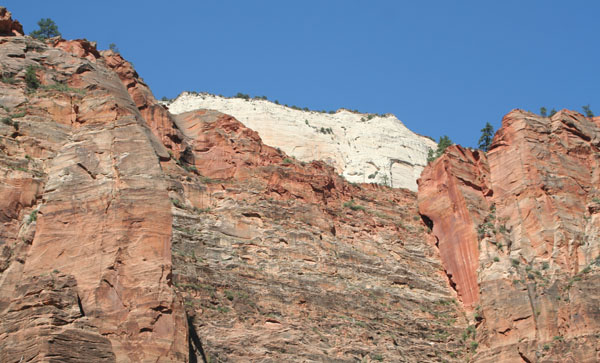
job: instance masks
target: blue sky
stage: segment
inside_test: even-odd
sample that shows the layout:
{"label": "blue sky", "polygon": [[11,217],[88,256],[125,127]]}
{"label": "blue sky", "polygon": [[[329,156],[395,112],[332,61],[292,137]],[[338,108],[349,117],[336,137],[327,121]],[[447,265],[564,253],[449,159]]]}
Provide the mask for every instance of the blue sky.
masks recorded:
{"label": "blue sky", "polygon": [[38,1],[10,0],[3,3],[23,25],[27,33],[35,29],[40,18],[53,18],[65,38],[85,38],[97,41],[99,48],[104,49],[114,42],[150,86],[157,98],[164,96],[171,98],[186,90],[203,91],[229,96],[239,92],[268,97],[290,105],[329,110],[343,107],[364,112],[393,113],[415,132],[437,138],[446,133],[454,142],[474,147],[486,122],[498,129],[503,115],[515,107],[538,112],[540,106],[577,109],[587,104],[600,115],[598,58],[600,52],[597,19],[600,9],[599,1],[508,0],[498,1],[393,1],[313,0],[197,1]]}

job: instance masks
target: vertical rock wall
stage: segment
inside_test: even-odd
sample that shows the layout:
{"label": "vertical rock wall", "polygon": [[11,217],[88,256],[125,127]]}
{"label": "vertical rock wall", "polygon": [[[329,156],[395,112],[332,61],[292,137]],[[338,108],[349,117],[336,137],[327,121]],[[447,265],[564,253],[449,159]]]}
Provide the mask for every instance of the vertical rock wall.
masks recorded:
{"label": "vertical rock wall", "polygon": [[[479,344],[474,360],[483,362],[554,361],[594,362],[599,359],[600,267],[599,209],[600,205],[598,171],[600,132],[597,119],[586,118],[579,113],[563,110],[548,119],[516,109],[504,117],[502,126],[495,136],[487,158],[479,152],[453,147],[425,170],[419,184],[419,211],[433,222],[433,232],[439,240],[439,248],[445,267],[456,281],[456,288],[465,305],[475,308],[472,317],[477,334],[471,337]],[[477,275],[477,285],[472,284],[473,273]],[[479,297],[471,295],[478,287]],[[468,262],[478,255],[476,264]],[[460,276],[454,272],[459,267]]]}

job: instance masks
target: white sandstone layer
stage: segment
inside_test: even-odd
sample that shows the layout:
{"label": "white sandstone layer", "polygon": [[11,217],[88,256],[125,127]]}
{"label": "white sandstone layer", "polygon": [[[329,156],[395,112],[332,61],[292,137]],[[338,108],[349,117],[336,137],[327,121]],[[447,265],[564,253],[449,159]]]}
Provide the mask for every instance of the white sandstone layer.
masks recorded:
{"label": "white sandstone layer", "polygon": [[204,93],[200,94],[185,92],[167,105],[171,113],[177,114],[198,109],[211,109],[233,116],[246,126],[258,132],[264,143],[278,148],[301,161],[323,160],[331,165],[349,181],[363,183],[373,182],[418,191],[416,182],[425,166],[429,147],[435,149],[437,144],[429,138],[416,134],[405,127],[403,123],[390,113],[384,116],[357,113],[342,109],[333,114],[299,110],[258,99],[227,98]]}

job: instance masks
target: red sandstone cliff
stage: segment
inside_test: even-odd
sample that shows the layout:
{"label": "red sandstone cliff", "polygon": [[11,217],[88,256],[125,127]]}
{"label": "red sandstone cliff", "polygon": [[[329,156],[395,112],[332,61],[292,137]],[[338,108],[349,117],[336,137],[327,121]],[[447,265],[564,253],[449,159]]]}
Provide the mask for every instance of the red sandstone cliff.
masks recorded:
{"label": "red sandstone cliff", "polygon": [[[145,119],[118,77],[106,64],[92,45],[85,41],[49,45],[24,36],[0,37],[0,64],[5,82],[0,84],[0,193],[3,197],[0,203],[0,249],[2,253],[0,264],[0,362],[61,360],[66,361],[184,361],[188,356],[186,320],[182,302],[173,288],[171,278],[171,205],[160,162],[170,157],[166,149],[148,127]],[[29,90],[23,80],[26,66],[34,66],[43,87]]]}
{"label": "red sandstone cliff", "polygon": [[473,315],[478,335],[470,337],[480,343],[473,360],[482,362],[551,361],[595,362],[600,359],[599,321],[600,291],[600,245],[598,237],[599,176],[598,171],[600,132],[597,119],[589,119],[576,112],[562,110],[550,118],[516,110],[505,116],[487,155],[455,146],[449,148],[443,156],[428,166],[419,181],[419,211],[433,222],[433,232],[439,241],[439,247],[444,266],[464,304],[475,310]]}
{"label": "red sandstone cliff", "polygon": [[[376,186],[350,184],[322,162],[301,163],[268,146],[255,133],[230,116],[211,111],[200,111],[174,117],[158,102],[130,64],[111,51],[98,52],[91,41],[54,38],[45,43],[14,33],[16,23],[10,19],[11,36],[0,36],[0,64],[4,81],[0,83],[0,332],[0,362],[40,361],[171,362],[222,361],[433,361],[464,359],[465,349],[459,338],[467,323],[440,264],[434,242],[418,216],[414,193]],[[26,66],[34,66],[43,87],[28,90],[24,78]]]}
{"label": "red sandstone cliff", "polygon": [[[0,362],[41,361],[339,361],[455,361],[510,362],[559,361],[590,362],[599,361],[599,224],[600,198],[598,174],[599,120],[564,110],[549,119],[516,110],[506,116],[488,154],[453,146],[423,172],[418,197],[409,191],[348,183],[322,162],[302,163],[262,143],[258,135],[230,116],[206,109],[173,117],[155,98],[131,65],[113,51],[98,52],[90,41],[54,39],[47,44],[26,37],[8,12],[0,11],[0,181]],[[33,65],[43,87],[28,90],[23,79],[26,66]]]}

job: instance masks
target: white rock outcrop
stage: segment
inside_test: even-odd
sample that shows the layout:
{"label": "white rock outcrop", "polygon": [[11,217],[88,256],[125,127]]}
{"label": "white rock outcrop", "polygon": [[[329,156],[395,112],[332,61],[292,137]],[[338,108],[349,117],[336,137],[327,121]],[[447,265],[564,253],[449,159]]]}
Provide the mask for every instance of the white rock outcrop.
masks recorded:
{"label": "white rock outcrop", "polygon": [[172,102],[166,104],[171,112],[176,114],[199,109],[209,109],[232,115],[246,126],[258,132],[264,143],[278,148],[301,161],[322,160],[330,164],[349,181],[363,183],[374,182],[417,191],[417,181],[425,165],[429,148],[435,149],[438,145],[429,138],[414,133],[393,115],[362,114],[342,109],[332,114],[313,111],[298,110],[261,99],[226,98],[205,93],[194,93],[184,92]]}

